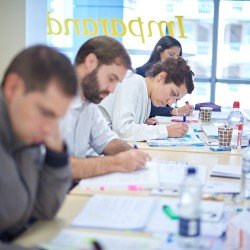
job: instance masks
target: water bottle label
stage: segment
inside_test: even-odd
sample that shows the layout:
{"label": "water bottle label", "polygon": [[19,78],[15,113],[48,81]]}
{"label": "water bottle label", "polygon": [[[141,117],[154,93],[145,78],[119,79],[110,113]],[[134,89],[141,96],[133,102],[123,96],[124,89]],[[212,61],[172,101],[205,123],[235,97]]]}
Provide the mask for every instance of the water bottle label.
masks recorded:
{"label": "water bottle label", "polygon": [[179,225],[179,235],[186,237],[195,237],[200,235],[200,218],[194,219],[192,219],[180,218]]}

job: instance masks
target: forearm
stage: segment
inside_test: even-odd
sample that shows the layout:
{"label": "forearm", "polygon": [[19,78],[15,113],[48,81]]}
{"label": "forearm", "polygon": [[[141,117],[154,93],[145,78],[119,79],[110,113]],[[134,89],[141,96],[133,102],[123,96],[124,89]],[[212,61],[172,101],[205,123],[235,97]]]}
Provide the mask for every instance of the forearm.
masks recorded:
{"label": "forearm", "polygon": [[113,140],[109,143],[108,144],[105,148],[103,152],[104,155],[114,155],[119,153],[122,152],[126,151],[132,148],[128,143],[120,139],[115,139]]}
{"label": "forearm", "polygon": [[104,157],[83,158],[70,157],[70,161],[73,175],[73,179],[81,179],[88,178],[105,174],[110,173],[116,171],[118,171],[119,167],[119,163],[116,156],[106,156]]}
{"label": "forearm", "polygon": [[166,126],[162,125],[155,125],[139,124],[135,124],[134,122],[130,123],[128,122],[123,124],[119,124],[115,127],[114,125],[113,127],[114,131],[122,138],[125,140],[130,141],[142,141],[152,139],[163,139],[168,137]]}
{"label": "forearm", "polygon": [[59,153],[54,152],[47,149],[43,171],[41,171],[39,178],[39,183],[35,205],[35,207],[33,215],[39,219],[44,218],[50,219],[54,217],[63,202],[68,190],[72,180],[72,177],[69,165],[68,164],[68,157],[66,149],[63,152]]}

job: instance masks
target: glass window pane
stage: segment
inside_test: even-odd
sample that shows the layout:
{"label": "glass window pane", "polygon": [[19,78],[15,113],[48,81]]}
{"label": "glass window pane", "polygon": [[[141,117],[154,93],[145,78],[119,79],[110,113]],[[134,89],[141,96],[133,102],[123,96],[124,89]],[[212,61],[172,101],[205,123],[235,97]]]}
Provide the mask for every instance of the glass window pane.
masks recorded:
{"label": "glass window pane", "polygon": [[232,107],[234,101],[240,101],[241,107],[245,109],[250,109],[249,95],[250,91],[250,85],[248,84],[229,84],[217,82],[216,87],[216,92],[215,103],[224,107]]}
{"label": "glass window pane", "polygon": [[250,6],[250,1],[222,0],[220,2],[219,25],[218,48],[217,76],[217,78],[250,78],[250,45],[250,18],[249,14]]}
{"label": "glass window pane", "polygon": [[182,100],[178,101],[178,106],[181,106],[185,104],[185,101],[189,101],[189,103],[193,104],[193,105],[197,103],[205,102],[209,102],[210,100],[210,83],[208,82],[195,82],[195,88],[190,96],[189,94],[185,96],[184,97]]}

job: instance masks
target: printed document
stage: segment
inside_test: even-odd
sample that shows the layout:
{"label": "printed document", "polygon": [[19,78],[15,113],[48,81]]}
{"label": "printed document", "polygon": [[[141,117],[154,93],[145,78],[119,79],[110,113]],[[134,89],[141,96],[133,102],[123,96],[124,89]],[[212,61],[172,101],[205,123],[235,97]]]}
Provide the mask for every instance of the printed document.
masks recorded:
{"label": "printed document", "polygon": [[[148,189],[155,188],[163,186],[175,186],[180,184],[185,176],[187,167],[188,167],[187,162],[163,161],[152,161],[147,163],[146,167],[137,171],[128,173],[111,173],[106,175],[100,176],[84,179],[80,181],[80,187],[84,190],[89,190],[99,188],[106,189],[124,189],[135,190]],[[206,166],[195,166],[197,169],[199,179],[203,186],[206,181]]]}
{"label": "printed document", "polygon": [[154,208],[155,198],[147,197],[120,196],[103,195],[94,195],[72,222],[73,226],[85,227],[98,228],[105,228],[121,230],[143,230],[147,223],[149,217]]}

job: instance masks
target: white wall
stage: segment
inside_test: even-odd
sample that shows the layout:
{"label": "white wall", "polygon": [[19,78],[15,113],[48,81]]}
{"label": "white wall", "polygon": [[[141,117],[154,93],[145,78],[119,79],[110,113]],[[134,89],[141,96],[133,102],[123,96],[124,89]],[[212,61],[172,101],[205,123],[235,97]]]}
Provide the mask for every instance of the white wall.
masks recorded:
{"label": "white wall", "polygon": [[46,44],[46,24],[47,4],[47,0],[0,0],[0,79],[2,79],[4,71],[5,71],[11,60],[18,52],[28,46],[36,44]]}
{"label": "white wall", "polygon": [[25,29],[25,0],[1,0],[0,3],[0,80],[4,72],[10,61],[16,53],[25,47],[25,38],[26,34]]}

